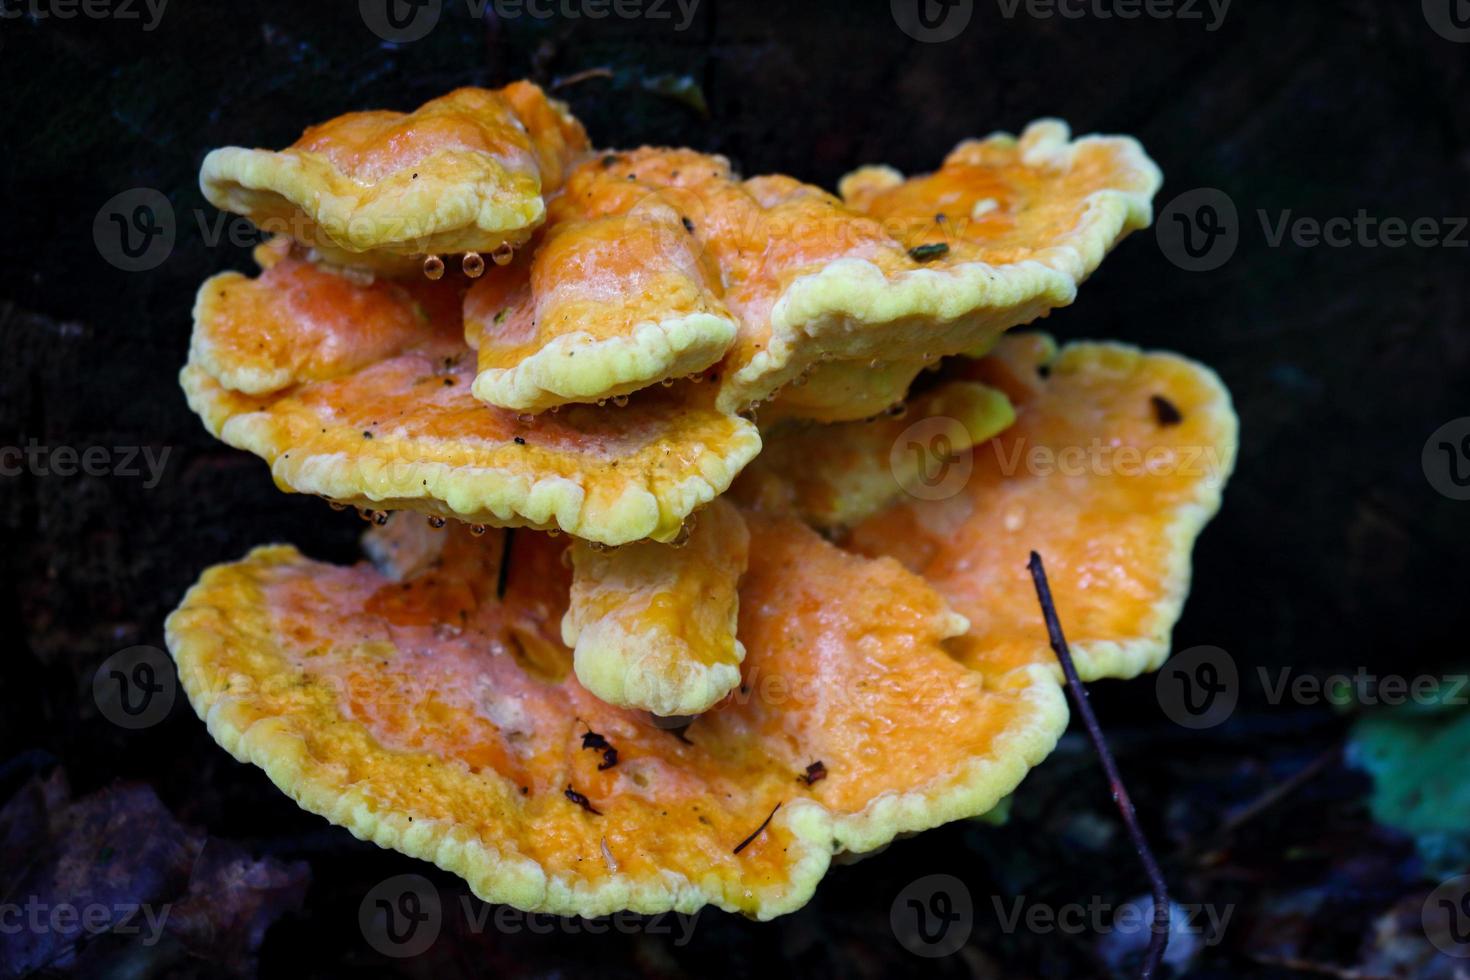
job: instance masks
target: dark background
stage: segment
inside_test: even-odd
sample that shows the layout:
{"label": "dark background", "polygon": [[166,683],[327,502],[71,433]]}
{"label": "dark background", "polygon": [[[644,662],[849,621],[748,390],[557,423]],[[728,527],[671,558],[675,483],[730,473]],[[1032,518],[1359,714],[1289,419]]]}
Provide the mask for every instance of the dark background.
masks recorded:
{"label": "dark background", "polygon": [[[197,284],[217,270],[249,268],[247,250],[205,240],[218,217],[197,191],[197,167],[207,150],[225,144],[285,146],[308,124],[351,109],[412,107],[457,85],[556,80],[608,68],[560,90],[600,146],[673,143],[726,154],[747,174],[780,171],[827,186],[863,162],[931,170],[957,140],[1056,114],[1076,130],[1135,134],[1167,176],[1156,207],[1197,186],[1223,189],[1240,211],[1239,250],[1216,271],[1186,272],[1168,261],[1150,229],[1127,240],[1047,330],[1174,349],[1215,367],[1232,390],[1241,419],[1241,456],[1222,511],[1198,544],[1194,589],[1174,644],[1221,646],[1248,672],[1238,713],[1219,728],[1191,733],[1164,718],[1151,680],[1095,684],[1094,699],[1178,898],[1236,908],[1223,940],[1188,960],[1192,976],[1275,976],[1371,963],[1384,917],[1417,906],[1432,883],[1406,838],[1371,823],[1364,800],[1369,782],[1339,757],[1351,717],[1321,705],[1267,704],[1254,665],[1414,674],[1464,666],[1470,505],[1435,493],[1419,463],[1429,433],[1470,410],[1470,248],[1270,246],[1258,216],[1444,218],[1470,214],[1470,45],[1441,38],[1416,2],[1234,3],[1217,31],[1201,20],[1004,17],[996,0],[976,0],[970,24],[948,43],[918,43],[898,28],[887,3],[700,4],[687,31],[673,21],[472,16],[455,0],[428,38],[398,47],[379,41],[351,3],[173,3],[151,33],[135,20],[0,19],[0,445],[169,447],[164,477],[0,477],[1,793],[8,797],[34,776],[63,772],[78,797],[128,780],[148,783],[181,821],[261,855],[311,865],[302,909],[280,919],[258,948],[262,969],[326,975],[351,966],[445,977],[490,970],[505,975],[887,974],[1093,976],[1126,964],[1095,936],[1002,931],[990,896],[1051,903],[1128,900],[1145,889],[1088,748],[1072,738],[1026,782],[1007,828],[950,825],[831,874],[807,910],[765,926],[707,910],[685,948],[657,936],[477,935],[453,921],[429,955],[398,963],[368,950],[355,922],[360,896],[391,873],[427,872],[456,910],[461,882],[328,827],[216,747],[181,698],[163,724],[130,733],[102,718],[91,696],[91,675],[108,655],[137,643],[162,647],[161,620],[203,568],[267,541],[291,541],[315,557],[350,559],[362,524],[311,499],[280,495],[260,462],[208,438],[177,387]],[[905,951],[889,926],[889,903],[910,880],[938,871],[959,875],[974,898],[976,933],[962,953],[930,961]],[[177,214],[177,246],[156,270],[127,274],[104,261],[92,236],[94,216],[112,195],[137,186],[162,190]],[[145,973],[213,971],[208,945],[180,961],[133,960]]]}

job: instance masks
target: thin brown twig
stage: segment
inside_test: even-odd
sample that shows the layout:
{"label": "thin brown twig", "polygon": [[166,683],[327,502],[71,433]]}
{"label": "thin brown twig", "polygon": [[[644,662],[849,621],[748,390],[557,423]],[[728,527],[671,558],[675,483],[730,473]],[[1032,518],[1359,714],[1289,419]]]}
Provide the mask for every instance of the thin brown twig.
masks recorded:
{"label": "thin brown twig", "polygon": [[1138,823],[1136,812],[1096,718],[1090,707],[1087,692],[1079,678],[1058,618],[1042,560],[1037,552],[1031,551],[1028,565],[1046,624],[1051,647],[1061,664],[1069,692],[1107,776],[1114,800],[1150,883],[1154,912],[1151,934],[1140,974],[1141,980],[1151,980],[1161,961],[1169,941],[1170,901],[1163,875]]}
{"label": "thin brown twig", "polygon": [[596,78],[612,79],[615,75],[609,67],[596,67],[576,72],[570,75],[554,79],[549,86],[552,91],[557,91]]}
{"label": "thin brown twig", "polygon": [[1343,749],[1339,743],[1281,782],[1274,785],[1223,822],[1217,831],[1221,836],[1227,835],[1296,791],[1341,758]]}
{"label": "thin brown twig", "polygon": [[504,600],[508,584],[514,532],[515,527],[507,527],[502,537],[502,544],[500,566],[497,573],[497,584],[496,591],[497,599]]}

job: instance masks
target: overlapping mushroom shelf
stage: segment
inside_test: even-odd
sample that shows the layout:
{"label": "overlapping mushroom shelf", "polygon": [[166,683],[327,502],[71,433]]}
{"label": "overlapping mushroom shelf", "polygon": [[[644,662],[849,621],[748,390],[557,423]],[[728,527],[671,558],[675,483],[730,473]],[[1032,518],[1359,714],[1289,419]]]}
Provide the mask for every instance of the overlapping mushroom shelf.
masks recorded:
{"label": "overlapping mushroom shelf", "polygon": [[472,398],[473,355],[464,344],[459,319],[459,284],[453,281],[359,285],[309,263],[286,258],[251,280],[228,272],[207,282],[198,296],[194,342],[181,380],[191,406],[218,438],[266,459],[279,486],[367,509],[408,510],[475,523],[557,529],[605,544],[674,537],[691,511],[720,493],[759,449],[759,434],[751,421],[714,410],[706,393],[692,383],[650,390],[614,412],[583,405],[537,416],[489,406]]}
{"label": "overlapping mushroom shelf", "polygon": [[[1068,714],[1024,569],[1027,552],[1041,551],[1084,678],[1132,676],[1159,665],[1188,587],[1189,553],[1233,465],[1237,433],[1228,395],[1210,371],[1176,356],[1006,331],[1066,303],[1119,239],[1148,223],[1159,172],[1130,138],[1071,136],[1057,121],[961,144],[934,174],[908,178],[886,167],[865,167],[841,181],[839,197],[784,176],[738,177],[723,158],[669,147],[595,153],[566,108],[524,82],[496,91],[460,90],[408,114],[358,113],[327,122],[284,151],[217,150],[201,175],[209,199],[282,231],[257,253],[259,275],[219,274],[201,286],[183,389],[211,433],[266,460],[277,486],[373,512],[363,563],[332,567],[276,545],[207,571],[167,624],[184,689],[218,741],[305,806],[357,834],[460,873],[484,899],[567,914],[719,907],[766,919],[804,905],[836,854],[874,851],[897,836],[987,811],[1051,750]],[[936,492],[934,465],[961,478]]]}

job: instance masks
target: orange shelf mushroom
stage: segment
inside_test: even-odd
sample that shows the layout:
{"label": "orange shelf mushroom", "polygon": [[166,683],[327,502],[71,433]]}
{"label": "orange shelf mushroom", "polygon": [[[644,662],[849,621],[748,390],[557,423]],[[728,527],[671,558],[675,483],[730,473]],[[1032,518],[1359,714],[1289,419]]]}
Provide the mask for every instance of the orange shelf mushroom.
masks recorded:
{"label": "orange shelf mushroom", "polygon": [[1082,679],[1129,678],[1158,667],[1169,653],[1169,635],[1189,589],[1190,554],[1196,537],[1217,510],[1237,453],[1237,422],[1228,393],[1214,372],[1183,358],[1115,344],[1077,343],[1058,351],[1044,334],[1006,338],[992,356],[973,364],[973,374],[1007,391],[1017,406],[1017,422],[972,454],[973,470],[960,492],[941,500],[906,499],[855,527],[844,544],[863,554],[893,556],[921,575],[971,620],[971,631],[953,647],[965,663],[996,668],[1051,661],[1025,569],[1029,551],[1043,552],[1058,611],[1065,617],[1074,659]]}
{"label": "orange shelf mushroom", "polygon": [[720,907],[764,920],[802,907],[837,856],[868,854],[900,836],[990,811],[1052,749],[1069,716],[1025,566],[1030,551],[1043,553],[1081,675],[1130,677],[1159,665],[1187,591],[1192,543],[1217,508],[1237,450],[1230,396],[1210,371],[1182,358],[1110,344],[1056,345],[1042,333],[1001,334],[1067,303],[1113,245],[1149,221],[1159,171],[1131,138],[1070,136],[1055,120],[961,145],[929,176],[867,166],[842,179],[840,197],[780,175],[740,179],[720,157],[670,147],[594,153],[579,123],[532,85],[460,90],[409,113],[352,113],[311,129],[287,151],[216,150],[200,177],[210,199],[280,233],[256,251],[259,276],[222,273],[201,286],[182,388],[210,433],[265,460],[278,487],[375,512],[357,565],[327,565],[276,544],[207,571],[166,623],[182,686],[217,741],[307,808],[361,836],[459,873],[484,900],[570,916]]}
{"label": "orange shelf mushroom", "polygon": [[649,390],[614,415],[586,405],[534,417],[487,406],[470,395],[475,372],[460,322],[460,287],[453,281],[359,285],[314,265],[287,258],[252,280],[227,272],[206,282],[196,303],[194,341],[180,379],[191,406],[212,434],[267,461],[280,487],[371,510],[407,510],[474,523],[557,529],[605,544],[673,539],[692,510],[719,495],[760,448],[754,424],[711,408],[701,390],[692,384]]}
{"label": "orange shelf mushroom", "polygon": [[720,408],[737,413],[774,398],[779,414],[829,421],[862,418],[899,402],[913,377],[936,358],[986,345],[1003,331],[1073,301],[1077,286],[1126,233],[1148,224],[1159,172],[1133,139],[1094,136],[1070,142],[1065,126],[1049,120],[1030,126],[1020,139],[998,136],[958,147],[938,174],[904,183],[895,172],[870,168],[844,178],[845,202],[817,188],[780,175],[738,179],[725,159],[688,150],[647,147],[588,159],[570,173],[565,190],[549,203],[546,235],[530,264],[529,282],[513,288],[488,280],[476,285],[468,304],[467,329],[481,339],[476,395],[498,406],[537,412],[553,405],[608,398],[717,364]]}
{"label": "orange shelf mushroom", "polygon": [[545,196],[558,189],[570,164],[589,149],[585,131],[564,107],[531,83],[517,82],[495,91],[463,87],[407,113],[376,111],[348,113],[306,130],[296,143],[280,151],[225,146],[206,155],[200,174],[201,189],[212,205],[246,216],[263,229],[294,238],[332,262],[400,272],[416,272],[425,254],[444,252],[494,253],[521,244],[545,217]]}
{"label": "orange shelf mushroom", "polygon": [[585,689],[610,704],[641,709],[663,717],[697,715],[712,707],[739,685],[745,649],[737,636],[738,582],[748,565],[749,533],[737,508],[718,498],[702,510],[687,537],[678,547],[652,542],[641,542],[609,550],[578,541],[571,548],[573,571],[569,608],[562,622],[562,640],[573,649],[576,675]]}
{"label": "orange shelf mushroom", "polygon": [[[210,569],[169,620],[167,631],[184,687],[215,738],[238,758],[258,765],[296,801],[357,834],[460,873],[483,899],[557,914],[600,915],[620,909],[693,911],[707,904],[765,919],[805,905],[836,852],[873,850],[896,836],[988,810],[1051,750],[1068,717],[1060,689],[1042,667],[991,677],[955,663],[940,644],[966,625],[928,585],[893,562],[846,554],[795,522],[754,518],[740,613],[750,691],[693,721],[681,739],[638,713],[610,706],[586,691],[568,669],[571,653],[557,643],[555,609],[566,601],[558,553],[565,544],[520,531],[504,603],[494,598],[497,548],[458,529],[438,566],[402,584],[388,580],[366,563],[344,568],[309,561],[288,547],[259,548],[240,563]],[[555,665],[527,665],[511,623],[530,622],[560,659]],[[616,764],[582,746],[589,731],[616,749]],[[828,777],[809,786],[797,777],[822,760]]]}

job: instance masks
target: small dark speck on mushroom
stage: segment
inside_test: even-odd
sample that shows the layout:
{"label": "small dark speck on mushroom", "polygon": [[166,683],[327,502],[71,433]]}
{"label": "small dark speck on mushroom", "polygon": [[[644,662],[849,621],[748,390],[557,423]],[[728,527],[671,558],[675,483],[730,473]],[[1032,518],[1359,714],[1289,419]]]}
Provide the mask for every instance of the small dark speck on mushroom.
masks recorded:
{"label": "small dark speck on mushroom", "polygon": [[820,759],[806,766],[805,773],[797,777],[798,781],[803,782],[805,785],[810,786],[817,782],[826,778],[828,774],[825,765]]}
{"label": "small dark speck on mushroom", "polygon": [[681,221],[687,232],[693,233],[695,229],[694,222],[686,216],[681,216]]}
{"label": "small dark speck on mushroom", "polygon": [[930,243],[912,247],[908,252],[909,257],[916,262],[925,262],[945,256],[949,251],[949,244],[942,243]]}
{"label": "small dark speck on mushroom", "polygon": [[1167,427],[1180,424],[1183,420],[1183,416],[1179,409],[1171,401],[1160,395],[1152,395],[1151,402],[1155,418],[1160,426]]}
{"label": "small dark speck on mushroom", "polygon": [[371,439],[374,437],[370,431],[365,430],[361,433],[364,439]]}
{"label": "small dark speck on mushroom", "polygon": [[515,436],[514,439],[515,444],[520,445],[526,445],[526,441],[523,437],[519,436]]}
{"label": "small dark speck on mushroom", "polygon": [[456,382],[454,378],[446,377],[443,381],[444,386],[454,386]]}
{"label": "small dark speck on mushroom", "polygon": [[564,794],[566,798],[591,814],[601,816],[601,812],[594,808],[586,796],[576,791],[572,786],[568,785],[564,791]]}

